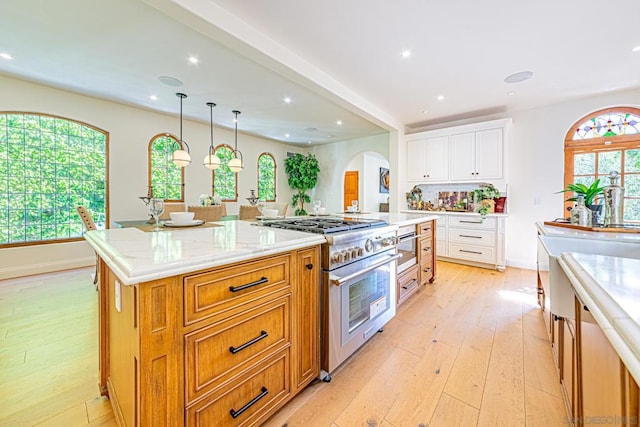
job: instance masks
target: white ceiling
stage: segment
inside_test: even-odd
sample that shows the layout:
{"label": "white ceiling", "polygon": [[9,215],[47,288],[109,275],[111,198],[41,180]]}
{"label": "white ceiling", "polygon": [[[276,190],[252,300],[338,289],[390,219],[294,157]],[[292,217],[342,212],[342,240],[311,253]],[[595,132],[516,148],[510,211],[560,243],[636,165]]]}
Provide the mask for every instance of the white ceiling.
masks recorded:
{"label": "white ceiling", "polygon": [[[0,51],[12,54],[14,60],[0,60],[0,73],[143,108],[176,114],[180,106],[175,91],[185,92],[184,116],[209,123],[208,101],[216,102],[216,124],[232,128],[232,109],[240,109],[239,130],[287,143],[323,143],[352,139],[395,129],[414,130],[429,124],[535,107],[600,93],[640,87],[640,53],[631,50],[640,44],[640,27],[637,23],[637,0],[622,0],[609,4],[593,0],[536,1],[488,0],[483,2],[410,0],[108,0],[2,0],[0,19]],[[534,71],[534,78],[518,84],[503,83],[506,75],[525,70]],[[177,89],[159,82],[158,76],[171,76],[185,83]],[[190,54],[201,60],[197,65],[188,63]],[[413,54],[405,59],[399,54],[408,48]],[[291,105],[283,102],[285,95],[292,99]],[[149,100],[151,93],[159,96],[157,101]]]}

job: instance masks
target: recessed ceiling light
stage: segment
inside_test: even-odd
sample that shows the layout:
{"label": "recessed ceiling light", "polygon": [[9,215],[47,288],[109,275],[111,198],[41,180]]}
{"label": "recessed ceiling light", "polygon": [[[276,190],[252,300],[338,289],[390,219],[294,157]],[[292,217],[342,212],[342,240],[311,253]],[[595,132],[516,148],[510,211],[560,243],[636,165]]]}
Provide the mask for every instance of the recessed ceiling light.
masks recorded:
{"label": "recessed ceiling light", "polygon": [[199,59],[198,58],[194,56],[190,56],[188,59],[190,63],[194,64],[198,64],[199,63]]}
{"label": "recessed ceiling light", "polygon": [[342,120],[339,120],[335,123],[339,126],[341,126],[343,124]]}
{"label": "recessed ceiling light", "polygon": [[308,144],[311,144],[313,142],[309,141],[308,140]]}
{"label": "recessed ceiling light", "polygon": [[439,95],[438,97],[437,95],[437,100],[440,101],[444,100],[444,96],[443,95]]}
{"label": "recessed ceiling light", "polygon": [[178,87],[183,86],[183,82],[175,78],[167,76],[162,76],[158,77],[159,81],[166,85],[173,87]]}
{"label": "recessed ceiling light", "polygon": [[286,104],[290,104],[292,101],[290,97],[286,97],[285,96],[284,101]]}
{"label": "recessed ceiling light", "polygon": [[335,138],[335,135],[330,135],[326,138],[330,139]]}
{"label": "recessed ceiling light", "polygon": [[8,53],[4,52],[2,52],[1,54],[0,52],[0,57],[6,60],[12,60],[14,59],[13,56]]}
{"label": "recessed ceiling light", "polygon": [[311,127],[307,128],[306,127],[305,131],[310,132],[316,132],[317,130],[317,128]]}
{"label": "recessed ceiling light", "polygon": [[514,91],[511,91],[507,92],[507,95],[511,95],[509,96],[515,95],[515,92]]}
{"label": "recessed ceiling light", "polygon": [[634,52],[640,52],[640,45],[633,47],[632,50]]}
{"label": "recessed ceiling light", "polygon": [[428,110],[424,110],[423,109],[422,114],[428,114]]}
{"label": "recessed ceiling light", "polygon": [[401,54],[402,58],[407,58],[411,56],[411,51],[409,50],[403,50]]}
{"label": "recessed ceiling light", "polygon": [[155,101],[158,99],[156,95],[151,95],[149,96],[150,100]]}
{"label": "recessed ceiling light", "polygon": [[510,75],[505,78],[504,81],[506,83],[518,83],[529,79],[533,76],[533,72],[531,71],[522,71]]}
{"label": "recessed ceiling light", "polygon": [[289,132],[288,134],[287,132],[285,135],[285,138],[289,138],[290,136]]}

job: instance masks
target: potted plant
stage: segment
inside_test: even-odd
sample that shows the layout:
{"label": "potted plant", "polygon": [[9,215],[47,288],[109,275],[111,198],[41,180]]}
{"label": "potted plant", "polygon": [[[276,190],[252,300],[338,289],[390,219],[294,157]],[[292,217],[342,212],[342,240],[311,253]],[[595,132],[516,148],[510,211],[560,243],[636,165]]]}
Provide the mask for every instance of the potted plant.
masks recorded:
{"label": "potted plant", "polygon": [[566,201],[573,202],[577,201],[577,197],[580,195],[584,196],[585,205],[591,210],[593,211],[593,223],[595,224],[599,223],[598,219],[602,208],[602,205],[594,203],[596,197],[602,194],[605,186],[600,186],[600,179],[596,179],[588,188],[585,184],[579,183],[568,184],[566,189],[559,192],[573,192],[576,196],[566,199]]}
{"label": "potted plant", "polygon": [[285,159],[285,171],[288,176],[288,183],[291,188],[298,191],[292,195],[292,204],[296,207],[295,211],[295,215],[308,215],[304,208],[304,203],[312,201],[306,192],[316,186],[319,170],[318,162],[314,155],[310,153],[306,155],[307,156],[297,153],[292,156]]}
{"label": "potted plant", "polygon": [[[474,203],[480,203],[479,207],[477,211],[483,218],[491,211],[491,207],[495,205],[495,199],[500,197],[501,193],[496,187],[489,183],[481,185],[478,189],[474,190]],[[482,202],[484,201],[490,201],[488,202]]]}

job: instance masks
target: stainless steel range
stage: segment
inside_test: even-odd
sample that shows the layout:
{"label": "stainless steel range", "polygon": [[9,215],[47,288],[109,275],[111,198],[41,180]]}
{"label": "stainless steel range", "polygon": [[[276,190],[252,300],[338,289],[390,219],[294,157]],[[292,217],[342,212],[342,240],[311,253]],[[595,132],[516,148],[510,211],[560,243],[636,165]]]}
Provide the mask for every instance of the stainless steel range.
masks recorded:
{"label": "stainless steel range", "polygon": [[390,226],[384,221],[353,218],[306,217],[299,219],[273,221],[263,224],[271,227],[291,229],[324,234],[327,241],[321,248],[323,282],[322,287],[322,367],[325,381],[331,380],[329,374],[385,325],[395,315],[396,297],[396,260],[401,256],[397,254],[396,239],[397,226]]}

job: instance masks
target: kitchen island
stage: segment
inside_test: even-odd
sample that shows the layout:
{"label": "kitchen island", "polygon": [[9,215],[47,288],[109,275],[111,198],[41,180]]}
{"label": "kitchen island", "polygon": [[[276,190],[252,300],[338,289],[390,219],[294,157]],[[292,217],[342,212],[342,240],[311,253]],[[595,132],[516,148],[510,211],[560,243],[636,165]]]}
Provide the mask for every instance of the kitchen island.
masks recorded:
{"label": "kitchen island", "polygon": [[134,228],[90,231],[85,236],[100,258],[99,314],[100,318],[100,393],[109,396],[118,424],[129,426],[257,425],[263,422],[319,375],[319,307],[320,245],[326,240],[319,235],[257,226],[245,221],[225,221],[203,228],[188,228],[148,233]]}
{"label": "kitchen island", "polygon": [[536,223],[538,234],[538,272],[539,300],[551,344],[569,418],[585,425],[596,425],[604,418],[607,424],[625,425],[625,418],[636,417],[637,424],[639,402],[637,382],[640,377],[640,318],[637,310],[640,292],[640,283],[637,278],[640,273],[640,234],[634,233],[584,231]]}

